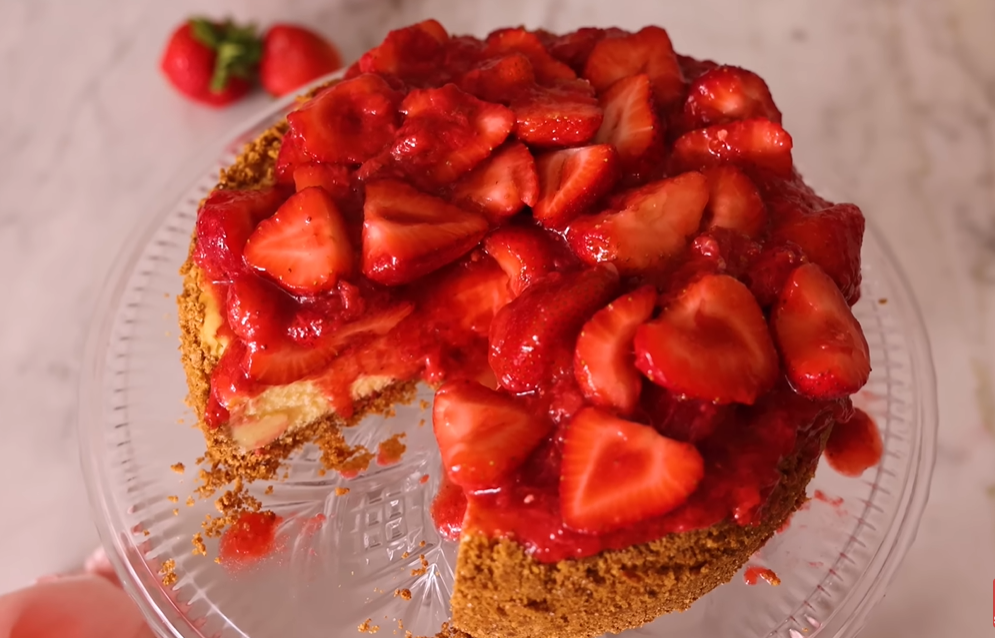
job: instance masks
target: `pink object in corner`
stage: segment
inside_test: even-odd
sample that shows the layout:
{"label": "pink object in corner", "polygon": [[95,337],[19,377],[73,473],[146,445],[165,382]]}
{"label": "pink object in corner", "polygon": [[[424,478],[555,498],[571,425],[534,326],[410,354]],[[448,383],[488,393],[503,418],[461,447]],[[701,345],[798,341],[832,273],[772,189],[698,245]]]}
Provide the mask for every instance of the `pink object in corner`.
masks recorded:
{"label": "pink object in corner", "polygon": [[79,575],[46,577],[31,586],[0,597],[0,638],[155,638],[137,607],[117,584],[117,578],[101,549],[86,561],[85,573]]}

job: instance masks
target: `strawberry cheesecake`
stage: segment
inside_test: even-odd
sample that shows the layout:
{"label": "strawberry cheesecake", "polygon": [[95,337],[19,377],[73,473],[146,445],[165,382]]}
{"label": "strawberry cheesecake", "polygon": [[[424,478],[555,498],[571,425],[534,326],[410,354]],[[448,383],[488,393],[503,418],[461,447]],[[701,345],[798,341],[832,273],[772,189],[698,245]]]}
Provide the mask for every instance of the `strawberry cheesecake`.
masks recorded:
{"label": "strawberry cheesecake", "polygon": [[419,382],[435,389],[432,424],[446,475],[432,512],[442,533],[460,541],[450,631],[484,637],[588,637],[635,627],[690,604],[734,575],[799,506],[833,426],[853,418],[849,397],[866,383],[870,370],[868,345],[850,308],[859,297],[863,217],[856,205],[831,203],[815,194],[793,168],[792,143],[764,80],[748,70],[676,55],[665,30],[584,29],[561,36],[518,28],[501,29],[484,38],[451,35],[432,19],[391,33],[336,81],[310,94],[280,123],[249,144],[200,206],[179,304],[189,396],[207,438],[204,494],[235,483],[221,499],[219,529],[258,504],[239,491],[250,480],[275,477],[288,454],[309,441],[321,446],[325,467],[348,474],[363,471],[373,454],[346,444],[341,429],[410,397]]}

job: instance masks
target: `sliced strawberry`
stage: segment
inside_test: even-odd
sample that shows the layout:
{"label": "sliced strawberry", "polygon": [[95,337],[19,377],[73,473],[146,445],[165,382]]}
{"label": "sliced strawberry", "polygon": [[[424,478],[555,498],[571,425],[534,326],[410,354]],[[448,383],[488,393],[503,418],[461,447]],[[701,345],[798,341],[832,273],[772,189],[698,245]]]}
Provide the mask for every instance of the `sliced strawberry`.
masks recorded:
{"label": "sliced strawberry", "polygon": [[710,60],[699,60],[691,57],[678,54],[677,56],[679,65],[686,81],[692,82],[706,72],[720,65]]}
{"label": "sliced strawberry", "polygon": [[509,278],[509,284],[513,295],[517,297],[528,287],[554,270],[556,265],[556,249],[545,232],[534,227],[514,226],[504,226],[491,233],[484,241],[484,250],[494,258]]}
{"label": "sliced strawberry", "polygon": [[362,273],[376,282],[389,285],[408,283],[453,261],[467,252],[482,239],[488,228],[487,219],[482,215],[462,209],[436,197],[421,192],[402,182],[386,180],[367,184],[362,240],[363,246]]}
{"label": "sliced strawberry", "polygon": [[313,160],[329,163],[360,163],[381,151],[393,138],[398,129],[400,93],[392,89],[382,77],[366,73],[351,80],[344,80],[324,90],[287,116],[291,134],[296,136],[303,152]]}
{"label": "sliced strawberry", "polygon": [[563,79],[576,79],[576,73],[567,65],[557,60],[549,54],[537,35],[519,27],[501,29],[493,32],[486,38],[486,48],[484,54],[489,57],[516,52],[526,56],[534,69],[536,78],[540,83],[548,83]]}
{"label": "sliced strawberry", "polygon": [[578,384],[588,400],[596,406],[613,409],[619,414],[625,416],[632,414],[637,404],[641,389],[641,377],[634,363],[633,345],[636,329],[650,318],[655,308],[658,295],[654,286],[645,286],[633,292],[624,295],[596,313],[583,327],[577,339],[574,364],[574,370]]}
{"label": "sliced strawberry", "polygon": [[736,414],[736,406],[732,404],[717,404],[706,400],[682,398],[667,390],[654,384],[647,384],[640,399],[642,411],[656,430],[668,438],[695,444],[702,442],[712,435],[725,419]]}
{"label": "sliced strawberry", "polygon": [[584,80],[577,80],[548,87],[536,87],[513,98],[509,104],[516,116],[515,136],[532,146],[548,148],[576,145],[586,143],[594,137],[603,121],[603,113],[594,95],[593,88]]}
{"label": "sliced strawberry", "polygon": [[492,223],[498,224],[522,210],[526,205],[531,206],[536,203],[539,193],[538,177],[535,161],[528,149],[520,142],[512,141],[497,150],[487,159],[453,185],[452,198],[455,203],[480,209]]}
{"label": "sliced strawberry", "polygon": [[708,197],[706,180],[700,173],[690,172],[675,177],[648,184],[621,198],[621,210],[580,217],[574,220],[567,232],[567,239],[574,253],[587,263],[611,262],[625,275],[639,274],[658,268],[677,255],[687,244],[688,238],[697,232]]}
{"label": "sliced strawberry", "polygon": [[757,188],[750,178],[734,166],[723,165],[710,168],[702,171],[708,181],[709,193],[707,228],[723,228],[737,231],[747,236],[757,238],[767,227],[767,214],[763,201]]}
{"label": "sliced strawberry", "polygon": [[768,308],[775,303],[788,278],[797,267],[807,261],[805,256],[801,249],[792,244],[774,243],[769,243],[749,267],[744,278],[761,307]]}
{"label": "sliced strawberry", "polygon": [[741,280],[749,271],[761,254],[762,250],[759,244],[740,232],[722,228],[712,228],[696,236],[690,243],[689,261],[694,261],[698,257],[714,261],[716,265],[715,272],[721,271]]}
{"label": "sliced strawberry", "polygon": [[278,338],[266,341],[258,340],[250,345],[244,356],[242,366],[250,378],[263,384],[280,385],[295,382],[319,371],[334,360],[340,352],[352,342],[362,336],[387,334],[413,311],[414,307],[410,302],[405,302],[365,315],[359,320],[338,326],[335,330],[303,343],[296,342],[288,337]]}
{"label": "sliced strawberry", "polygon": [[293,174],[297,166],[313,162],[311,158],[305,151],[300,134],[289,130],[283,136],[274,167],[276,183],[288,185],[294,184]]}
{"label": "sliced strawberry", "polygon": [[441,24],[434,20],[427,20],[408,27],[391,31],[380,45],[370,50],[361,57],[356,66],[357,72],[389,75],[415,86],[428,86],[443,83],[449,79],[448,67],[443,64],[445,57],[445,46],[449,39],[449,35]]}
{"label": "sliced strawberry", "polygon": [[559,36],[543,33],[538,34],[544,41],[551,56],[565,63],[578,73],[582,73],[591,52],[597,43],[606,37],[618,37],[628,35],[625,31],[615,28],[604,29],[589,27],[585,27],[573,32]]}
{"label": "sliced strawberry", "polygon": [[411,91],[400,106],[406,118],[389,148],[382,155],[360,168],[360,176],[367,180],[378,172],[381,166],[390,166],[405,173],[412,182],[427,190],[449,184],[468,172],[485,159],[507,138],[514,124],[514,114],[503,106],[482,101],[451,84],[437,89],[420,89]]}
{"label": "sliced strawberry", "polygon": [[226,306],[228,323],[235,335],[247,343],[258,341],[268,342],[280,337],[286,332],[287,325],[297,301],[276,285],[254,274],[244,274],[235,278],[228,289]]}
{"label": "sliced strawberry", "polygon": [[436,393],[433,410],[433,427],[447,475],[452,482],[467,489],[482,489],[493,488],[508,480],[512,474],[551,431],[554,424],[547,418],[537,414],[521,401],[472,381],[457,381],[444,384]]}
{"label": "sliced strawberry", "polygon": [[604,533],[670,512],[684,503],[697,487],[704,475],[704,460],[694,446],[664,437],[650,427],[618,418],[596,408],[587,407],[581,410],[570,423],[564,438],[560,485],[560,502],[564,524],[577,531],[588,533]]}
{"label": "sliced strawberry", "polygon": [[618,158],[613,146],[604,144],[555,151],[538,156],[536,161],[539,178],[539,197],[533,208],[533,216],[546,228],[561,228],[578,215],[587,211],[611,190],[618,178]]}
{"label": "sliced strawberry", "polygon": [[813,214],[795,214],[789,219],[780,221],[775,227],[772,234],[775,239],[790,242],[800,247],[809,260],[819,265],[836,283],[849,303],[854,304],[859,297],[861,277],[860,264],[860,254],[865,225],[864,217],[859,208],[851,204],[838,204]]}
{"label": "sliced strawberry", "polygon": [[645,73],[620,79],[601,95],[600,101],[604,116],[603,122],[594,139],[598,143],[610,143],[616,148],[623,172],[638,172],[646,162],[658,161],[663,151],[662,128],[656,116],[649,78]]}
{"label": "sliced strawberry", "polygon": [[610,266],[600,266],[565,274],[557,272],[526,288],[522,294],[498,312],[491,326],[489,360],[501,386],[515,393],[528,392],[536,389],[555,374],[559,365],[569,366],[572,359],[572,349],[577,333],[588,318],[614,296],[618,286],[618,273]]}
{"label": "sliced strawberry", "polygon": [[[509,284],[509,277],[493,259],[479,254],[474,254],[461,263],[454,264],[444,272],[440,271],[439,279],[421,289],[422,306],[428,310],[427,322],[442,325],[454,325],[462,330],[486,338],[495,314],[513,299]],[[445,304],[437,303],[444,298]]]}
{"label": "sliced strawberry", "polygon": [[225,349],[211,373],[210,380],[210,388],[209,409],[206,414],[208,425],[215,428],[227,421],[229,417],[227,409],[231,404],[233,399],[253,383],[248,377],[242,365],[246,350],[246,345],[241,341],[235,338]]}
{"label": "sliced strawberry", "polygon": [[679,137],[675,143],[673,158],[677,165],[685,169],[698,169],[728,163],[749,167],[753,166],[770,170],[780,175],[790,175],[793,169],[791,137],[781,126],[768,120],[758,118],[717,125],[691,131]]}
{"label": "sliced strawberry", "polygon": [[871,370],[869,348],[861,327],[834,281],[817,264],[805,264],[796,269],[789,278],[771,314],[771,324],[785,365],[787,377],[796,391],[806,396],[818,399],[842,398],[854,393],[866,384]]}
{"label": "sliced strawberry", "polygon": [[340,277],[348,277],[354,270],[355,255],[343,217],[329,194],[323,188],[311,187],[298,192],[285,202],[273,216],[261,222],[245,244],[244,257],[247,264],[266,273],[290,291],[308,294],[313,294],[331,289]]}
{"label": "sliced strawberry", "polygon": [[350,172],[346,166],[312,162],[300,164],[293,169],[293,181],[297,191],[301,191],[309,187],[321,187],[335,199],[348,196],[351,187]]}
{"label": "sliced strawberry", "polygon": [[241,254],[246,242],[259,222],[273,214],[286,198],[282,189],[268,188],[256,190],[216,190],[203,202],[198,212],[196,227],[196,246],[194,254],[195,262],[211,281],[228,280],[245,269]]}
{"label": "sliced strawberry", "polygon": [[257,341],[249,345],[242,362],[242,366],[250,378],[260,383],[271,385],[281,385],[296,382],[321,369],[335,358],[339,349],[334,345],[322,343],[305,346],[299,345],[287,338],[266,342]]}
{"label": "sliced strawberry", "polygon": [[778,376],[778,360],[764,316],[756,301],[745,285],[728,275],[705,275],[687,288],[654,322],[641,326],[637,331],[635,341],[636,365],[651,381],[680,395],[722,403],[734,402],[752,405],[757,398],[773,386]]}
{"label": "sliced strawberry", "polygon": [[617,81],[628,76],[645,73],[649,76],[657,102],[662,108],[680,98],[683,93],[684,83],[679,65],[667,32],[659,27],[648,26],[636,33],[601,39],[593,48],[587,60],[583,74],[600,93]]}
{"label": "sliced strawberry", "polygon": [[498,103],[508,104],[514,97],[527,91],[535,85],[536,77],[531,63],[525,55],[518,53],[513,53],[485,61],[462,76],[459,83],[461,89],[483,100]]}
{"label": "sliced strawberry", "polygon": [[775,105],[766,83],[756,74],[741,68],[730,66],[719,66],[705,72],[691,83],[688,96],[684,106],[684,114],[690,128],[700,128],[715,124],[723,124],[736,120],[742,120],[754,118],[764,118],[777,124],[781,124],[781,114]]}

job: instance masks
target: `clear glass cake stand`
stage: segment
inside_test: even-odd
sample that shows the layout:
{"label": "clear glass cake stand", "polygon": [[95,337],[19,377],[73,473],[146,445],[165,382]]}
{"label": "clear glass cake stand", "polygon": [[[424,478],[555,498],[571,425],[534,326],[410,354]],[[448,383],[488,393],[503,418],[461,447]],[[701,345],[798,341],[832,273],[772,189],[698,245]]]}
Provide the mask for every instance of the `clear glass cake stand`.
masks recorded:
{"label": "clear glass cake stand", "polygon": [[[198,176],[165,194],[123,250],[103,290],[85,354],[80,393],[79,427],[84,474],[100,536],[123,584],[159,635],[166,637],[330,638],[356,635],[360,624],[386,635],[434,635],[447,617],[457,547],[435,533],[427,510],[441,475],[430,428],[418,426],[427,416],[416,401],[391,419],[371,418],[350,431],[352,441],[374,443],[393,433],[406,432],[408,449],[401,463],[346,480],[333,473],[320,477],[316,451],[307,448],[288,463],[288,476],[264,495],[265,483],[253,486],[253,492],[282,517],[276,553],[250,569],[233,572],[214,562],[218,542],[207,540],[208,557],[193,555],[191,539],[214,506],[208,501],[185,504],[196,486],[197,460],[204,443],[184,402],[186,388],[179,356],[175,298],[182,286],[178,270],[186,256],[199,200],[214,186],[218,168],[230,163],[241,145],[282,118],[292,101],[284,100],[267,109],[196,166]],[[809,489],[816,496],[750,563],[774,570],[782,585],[747,585],[741,575],[698,601],[688,612],[667,616],[628,635],[691,638],[757,637],[800,638],[843,638],[855,635],[886,588],[913,540],[927,498],[936,445],[936,398],[928,340],[913,297],[882,237],[871,225],[864,243],[864,293],[855,310],[870,343],[874,369],[869,383],[855,401],[877,420],[886,446],[881,464],[858,479],[844,479],[822,464]],[[167,560],[175,561],[176,584],[164,587],[160,571]],[[179,461],[187,467],[182,476],[169,468]],[[397,589],[410,589],[410,601],[394,595]],[[336,487],[349,487],[348,495],[336,495]],[[422,554],[430,567],[420,574]]]}

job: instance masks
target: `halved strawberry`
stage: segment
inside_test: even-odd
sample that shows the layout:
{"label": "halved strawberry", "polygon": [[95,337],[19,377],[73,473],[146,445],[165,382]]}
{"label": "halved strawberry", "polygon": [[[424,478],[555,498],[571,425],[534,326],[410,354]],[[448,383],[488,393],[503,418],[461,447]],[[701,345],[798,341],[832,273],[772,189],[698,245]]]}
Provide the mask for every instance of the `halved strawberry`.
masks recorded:
{"label": "halved strawberry", "polygon": [[527,91],[536,84],[535,72],[529,59],[521,53],[513,53],[485,61],[469,71],[460,78],[459,85],[462,90],[483,100],[498,103],[508,104],[514,97]]}
{"label": "halved strawberry", "polygon": [[508,276],[510,288],[514,296],[518,296],[528,287],[555,269],[555,249],[546,233],[534,227],[516,226],[503,226],[486,237],[483,244],[485,250],[500,266]]}
{"label": "halved strawberry", "polygon": [[803,395],[818,399],[842,398],[854,393],[866,384],[871,370],[869,348],[861,327],[834,281],[817,264],[806,264],[799,267],[791,274],[771,314],[771,325],[780,350],[788,378],[795,390]]}
{"label": "halved strawberry", "polygon": [[285,288],[294,292],[312,294],[331,289],[341,277],[348,277],[354,270],[355,252],[350,242],[344,219],[328,192],[318,187],[309,187],[297,193],[285,202],[273,216],[261,222],[246,242],[244,253],[245,263],[262,271],[277,281]]}
{"label": "halved strawberry", "polygon": [[641,389],[641,377],[634,363],[633,345],[636,329],[650,318],[655,308],[658,295],[654,286],[645,286],[633,292],[625,294],[594,314],[582,328],[577,340],[574,364],[574,370],[578,384],[586,397],[593,405],[613,409],[622,416],[631,415],[638,402]]}
{"label": "halved strawberry", "polygon": [[601,95],[600,102],[604,115],[604,120],[594,139],[595,143],[610,143],[616,148],[623,172],[637,172],[646,161],[658,160],[663,151],[662,128],[656,116],[649,78],[645,73],[620,79]]}
{"label": "halved strawberry", "polygon": [[281,140],[281,145],[274,166],[275,181],[279,184],[290,185],[294,184],[293,174],[297,166],[313,162],[312,158],[305,152],[300,134],[288,129]]}
{"label": "halved strawberry", "polygon": [[531,63],[535,71],[536,79],[541,83],[548,83],[562,79],[576,79],[576,73],[568,66],[552,57],[546,49],[537,35],[519,27],[496,30],[487,36],[484,54],[489,57],[516,52],[525,55]]}
{"label": "halved strawberry", "polygon": [[535,204],[539,194],[538,176],[534,158],[524,145],[512,140],[497,150],[487,159],[453,185],[452,198],[454,202],[480,209],[492,223],[499,224],[524,208]]}
{"label": "halved strawberry", "polygon": [[558,366],[569,366],[572,361],[572,349],[578,332],[585,321],[615,295],[618,285],[618,274],[612,266],[599,266],[594,268],[567,273],[555,272],[525,289],[520,296],[499,311],[490,328],[490,348],[488,360],[502,387],[516,393],[533,391],[559,371]]}
{"label": "halved strawberry", "polygon": [[250,378],[260,383],[271,385],[281,385],[296,382],[321,369],[335,358],[338,352],[338,346],[330,343],[316,343],[304,346],[298,344],[288,338],[283,338],[265,342],[257,341],[249,345],[244,355],[242,366]]}
{"label": "halved strawberry", "polygon": [[228,280],[245,269],[242,252],[246,242],[259,222],[273,214],[285,199],[283,189],[267,188],[255,190],[226,189],[213,191],[202,204],[198,212],[196,227],[196,247],[194,253],[194,261],[210,281]]}
{"label": "halved strawberry", "polygon": [[730,276],[710,274],[702,277],[691,285],[665,309],[658,319],[639,328],[635,339],[636,365],[651,381],[680,395],[722,403],[736,402],[750,405],[774,384],[778,375],[778,359],[764,316],[755,299],[745,285]]}
{"label": "halved strawberry", "polygon": [[467,489],[482,489],[493,488],[508,480],[510,476],[552,430],[553,423],[543,415],[537,414],[524,403],[506,394],[491,389],[472,381],[447,382],[436,392],[433,410],[433,428],[447,475],[452,482]]}
{"label": "halved strawberry", "polygon": [[349,168],[343,165],[328,164],[313,162],[301,164],[295,167],[292,175],[294,184],[297,191],[301,191],[309,187],[321,187],[336,199],[347,196],[351,188]]}
{"label": "halved strawberry", "polygon": [[603,121],[603,113],[594,95],[593,89],[584,79],[558,83],[554,86],[535,87],[512,98],[509,104],[516,116],[515,136],[532,146],[548,148],[582,144],[591,140],[597,132]]}
{"label": "halved strawberry", "polygon": [[394,137],[400,118],[398,110],[401,94],[393,89],[379,75],[365,74],[352,79],[339,82],[320,93],[287,116],[291,135],[295,136],[301,151],[313,160],[329,163],[360,163],[381,151]]}
{"label": "halved strawberry", "polygon": [[683,93],[684,82],[670,38],[665,30],[654,26],[647,26],[636,33],[601,39],[593,48],[587,60],[583,74],[600,93],[622,78],[643,73],[649,76],[658,105],[663,107],[680,98]]}
{"label": "halved strawberry", "polygon": [[620,37],[628,34],[619,28],[610,28],[606,29],[589,27],[585,27],[573,32],[558,36],[542,32],[537,33],[544,42],[550,54],[555,58],[565,63],[578,73],[582,73],[591,52],[597,43],[606,37]]}
{"label": "halved strawberry", "polygon": [[578,215],[587,211],[611,190],[618,178],[618,156],[613,146],[604,144],[559,150],[541,155],[536,158],[539,181],[539,197],[533,208],[533,216],[546,228],[561,228]]}
{"label": "halved strawberry", "polygon": [[401,29],[390,31],[381,44],[365,53],[356,64],[356,72],[382,74],[394,76],[413,86],[429,86],[447,81],[449,77],[448,68],[443,63],[445,56],[445,46],[450,38],[444,27],[438,21],[430,19]]}
{"label": "halved strawberry", "polygon": [[504,106],[482,101],[451,84],[441,88],[412,90],[402,103],[400,108],[406,115],[404,123],[383,155],[360,168],[360,175],[366,180],[379,169],[379,165],[390,166],[405,173],[411,181],[427,190],[451,183],[468,172],[485,159],[507,138],[514,124],[514,114]]}
{"label": "halved strawberry", "polygon": [[802,250],[793,244],[775,242],[767,244],[749,267],[745,275],[744,280],[758,301],[762,308],[768,308],[775,303],[788,278],[795,269],[807,260]]}
{"label": "halved strawberry", "polygon": [[760,117],[781,124],[781,114],[775,105],[766,83],[756,74],[741,68],[730,66],[719,66],[705,72],[691,83],[688,96],[684,106],[684,115],[690,128],[699,128],[715,124],[722,124],[737,120],[742,120]]}
{"label": "halved strawberry", "polygon": [[226,304],[228,324],[236,336],[248,344],[257,340],[269,342],[285,334],[288,322],[297,304],[296,300],[276,285],[256,275],[247,273],[236,277],[228,288]]}
{"label": "halved strawberry", "polygon": [[694,446],[664,437],[651,427],[618,418],[596,408],[587,407],[581,410],[569,424],[564,438],[560,485],[560,502],[564,524],[570,528],[585,533],[604,533],[670,512],[684,503],[695,490],[704,476],[704,459]]}
{"label": "halved strawberry", "polygon": [[863,214],[857,206],[850,204],[838,204],[812,214],[796,213],[788,219],[779,220],[771,235],[777,240],[790,242],[800,247],[809,260],[819,265],[837,284],[849,304],[855,303],[859,297],[861,280],[860,255],[865,225]]}
{"label": "halved strawberry", "polygon": [[413,311],[414,307],[409,301],[364,315],[361,319],[339,326],[333,331],[302,343],[297,342],[288,337],[274,338],[266,341],[258,339],[250,345],[244,355],[242,366],[250,378],[261,383],[279,385],[295,382],[321,370],[325,366],[335,360],[338,354],[354,340],[365,335],[380,335],[387,334]]}
{"label": "halved strawberry", "polygon": [[488,229],[487,219],[483,215],[462,209],[436,197],[421,192],[403,182],[386,180],[367,184],[362,238],[363,248],[362,270],[365,275],[378,283],[396,285],[410,282],[455,260],[467,252],[481,240]]}
{"label": "halved strawberry", "polygon": [[[514,298],[509,285],[509,277],[494,259],[475,253],[466,259],[439,273],[439,278],[419,288],[421,306],[428,312],[425,321],[431,324],[456,326],[462,330],[486,338],[495,314]],[[445,304],[437,303],[444,298]]]}
{"label": "halved strawberry", "polygon": [[675,177],[648,184],[620,198],[621,210],[610,210],[599,214],[579,217],[572,222],[567,232],[568,244],[579,258],[589,264],[604,262],[613,263],[623,275],[635,275],[659,268],[676,255],[686,246],[688,238],[697,232],[708,197],[706,180],[699,172],[689,172]]}
{"label": "halved strawberry", "polygon": [[790,175],[793,169],[791,137],[781,126],[766,119],[758,118],[717,125],[691,131],[678,138],[674,144],[673,159],[677,166],[686,169],[698,169],[727,163],[767,169],[781,175]]}
{"label": "halved strawberry", "polygon": [[723,228],[737,231],[747,236],[757,238],[767,227],[767,214],[763,201],[757,188],[751,179],[738,169],[730,165],[723,165],[706,169],[702,171],[708,181],[709,193],[706,228]]}

